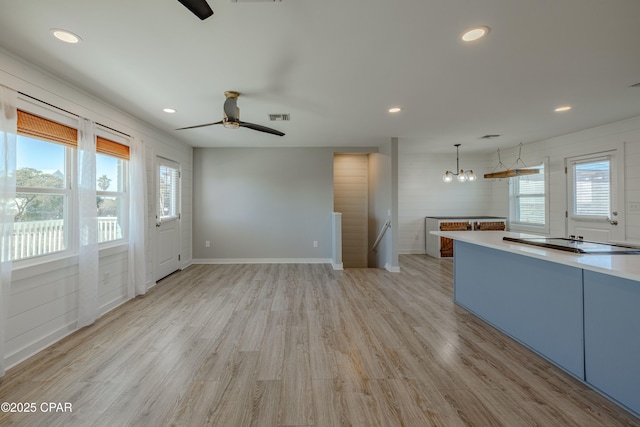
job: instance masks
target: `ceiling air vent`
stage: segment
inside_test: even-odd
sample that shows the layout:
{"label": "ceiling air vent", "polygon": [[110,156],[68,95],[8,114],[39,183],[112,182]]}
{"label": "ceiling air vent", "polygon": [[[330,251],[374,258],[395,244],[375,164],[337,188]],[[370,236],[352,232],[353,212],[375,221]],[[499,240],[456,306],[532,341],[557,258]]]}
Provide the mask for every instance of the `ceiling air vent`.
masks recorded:
{"label": "ceiling air vent", "polygon": [[289,121],[290,119],[290,114],[269,114],[269,120],[272,121]]}
{"label": "ceiling air vent", "polygon": [[481,139],[492,139],[500,137],[502,135],[496,134],[488,134],[478,138]]}

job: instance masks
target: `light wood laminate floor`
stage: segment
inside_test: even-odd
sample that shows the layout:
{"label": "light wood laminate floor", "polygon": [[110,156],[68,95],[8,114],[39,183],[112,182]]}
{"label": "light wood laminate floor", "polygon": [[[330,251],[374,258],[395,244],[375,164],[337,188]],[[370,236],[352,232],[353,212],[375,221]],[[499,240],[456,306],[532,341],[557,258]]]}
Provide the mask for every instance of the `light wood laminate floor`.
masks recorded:
{"label": "light wood laminate floor", "polygon": [[[245,426],[564,426],[640,426],[640,421],[568,375],[452,303],[452,262],[419,255],[401,256],[401,274],[372,269],[333,271],[329,265],[195,265],[160,282],[151,292],[108,313],[91,326],[81,330],[8,371],[0,383],[0,402],[37,403],[37,413],[0,413],[0,425],[49,426]],[[72,413],[42,413],[40,406],[44,402],[70,402]]]}

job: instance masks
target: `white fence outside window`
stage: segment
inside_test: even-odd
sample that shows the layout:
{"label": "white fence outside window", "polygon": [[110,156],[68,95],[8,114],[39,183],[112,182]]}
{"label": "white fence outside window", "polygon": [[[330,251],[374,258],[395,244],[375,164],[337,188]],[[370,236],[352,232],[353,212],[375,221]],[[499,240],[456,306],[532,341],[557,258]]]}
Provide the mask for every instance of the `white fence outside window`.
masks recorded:
{"label": "white fence outside window", "polygon": [[[65,249],[64,234],[64,219],[23,222],[14,222],[13,245],[13,259],[17,260],[57,252]],[[116,240],[122,237],[120,228],[117,217],[98,217],[98,241],[101,242]]]}

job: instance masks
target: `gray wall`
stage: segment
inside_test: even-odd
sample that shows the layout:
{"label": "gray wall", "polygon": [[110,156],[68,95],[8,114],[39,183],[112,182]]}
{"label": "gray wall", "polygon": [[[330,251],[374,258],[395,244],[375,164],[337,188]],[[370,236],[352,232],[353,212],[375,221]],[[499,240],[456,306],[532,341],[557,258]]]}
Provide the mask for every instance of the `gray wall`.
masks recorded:
{"label": "gray wall", "polygon": [[[193,237],[193,261],[255,260],[292,261],[304,259],[330,260],[331,256],[331,213],[333,209],[333,154],[336,150],[330,147],[317,148],[194,148]],[[205,248],[205,240],[211,241],[211,247]],[[318,248],[313,248],[313,241],[318,241]]]}

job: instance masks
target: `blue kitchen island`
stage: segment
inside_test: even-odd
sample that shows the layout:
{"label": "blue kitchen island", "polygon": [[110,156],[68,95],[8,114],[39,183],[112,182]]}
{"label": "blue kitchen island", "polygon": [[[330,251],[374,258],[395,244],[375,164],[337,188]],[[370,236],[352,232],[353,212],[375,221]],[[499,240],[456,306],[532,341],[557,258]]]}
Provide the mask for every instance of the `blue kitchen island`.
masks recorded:
{"label": "blue kitchen island", "polygon": [[477,233],[436,231],[432,234],[454,239],[454,296],[455,302],[619,404],[640,417],[640,255],[580,254],[506,241],[502,237],[520,238],[535,237],[526,234],[497,231],[486,231]]}

